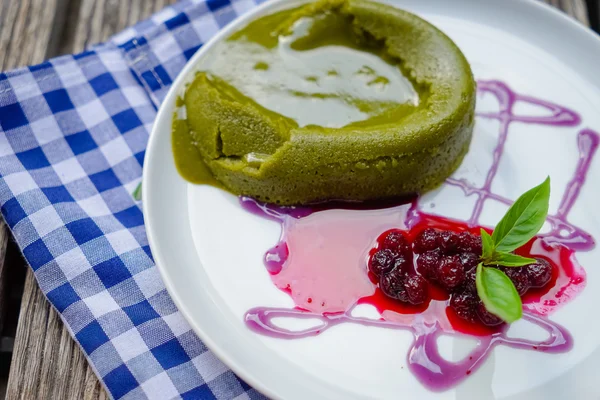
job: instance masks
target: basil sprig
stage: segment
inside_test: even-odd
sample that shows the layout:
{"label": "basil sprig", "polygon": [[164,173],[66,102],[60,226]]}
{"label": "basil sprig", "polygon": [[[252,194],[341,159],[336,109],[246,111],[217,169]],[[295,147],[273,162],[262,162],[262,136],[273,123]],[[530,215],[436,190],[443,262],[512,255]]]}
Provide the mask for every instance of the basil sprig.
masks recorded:
{"label": "basil sprig", "polygon": [[476,285],[478,294],[488,311],[509,323],[516,321],[522,317],[522,303],[519,295],[514,285],[508,276],[503,272],[495,268],[484,267],[482,262],[477,266],[476,277]]}
{"label": "basil sprig", "polygon": [[542,184],[526,192],[512,205],[493,231],[492,238],[495,250],[507,252],[513,251],[525,244],[540,230],[546,219],[549,205],[550,187],[550,178],[548,177]]}
{"label": "basil sprig", "polygon": [[132,195],[133,199],[137,201],[141,201],[142,197],[142,183],[140,183],[133,192]]}
{"label": "basil sprig", "polygon": [[520,256],[511,252],[525,244],[535,236],[544,224],[548,213],[550,192],[550,178],[548,177],[543,183],[526,192],[517,199],[497,225],[491,236],[485,230],[481,229],[482,249],[481,263],[477,266],[476,277],[476,284],[478,295],[489,312],[497,316],[506,322],[511,323],[521,318],[522,314],[522,303],[517,291],[509,277],[501,270],[486,265],[513,267],[525,266],[534,263],[535,259]]}

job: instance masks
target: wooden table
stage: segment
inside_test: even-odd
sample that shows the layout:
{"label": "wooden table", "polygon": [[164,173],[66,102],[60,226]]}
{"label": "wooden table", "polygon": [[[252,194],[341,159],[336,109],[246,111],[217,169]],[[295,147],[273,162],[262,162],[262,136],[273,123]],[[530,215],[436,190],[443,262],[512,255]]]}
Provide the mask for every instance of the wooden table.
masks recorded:
{"label": "wooden table", "polygon": [[[0,355],[9,355],[12,347],[12,358],[8,380],[0,378],[0,399],[4,390],[8,399],[104,399],[108,397],[80,350],[64,327],[58,315],[50,306],[37,286],[33,274],[25,265],[18,249],[11,241],[6,225],[0,221],[0,331],[3,337],[0,343]],[[0,71],[8,70],[16,67],[38,63],[56,55],[79,52],[92,44],[103,41],[113,34],[141,20],[176,0],[0,0]],[[585,0],[543,0],[561,9],[585,25],[590,25]],[[20,300],[20,310],[17,314]]]}

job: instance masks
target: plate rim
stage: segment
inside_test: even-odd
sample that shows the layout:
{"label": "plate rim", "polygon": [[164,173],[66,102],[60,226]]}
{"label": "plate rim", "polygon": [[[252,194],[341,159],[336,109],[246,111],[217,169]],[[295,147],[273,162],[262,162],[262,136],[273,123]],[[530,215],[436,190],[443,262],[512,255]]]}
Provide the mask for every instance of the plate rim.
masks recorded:
{"label": "plate rim", "polygon": [[[260,4],[228,24],[218,32],[198,50],[186,64],[172,84],[158,109],[147,144],[142,180],[142,209],[145,220],[145,227],[149,246],[153,256],[155,265],[166,288],[169,295],[175,304],[178,310],[195,333],[213,354],[238,376],[261,393],[273,399],[289,398],[290,392],[284,393],[274,390],[253,370],[243,366],[235,361],[235,355],[215,340],[200,326],[196,323],[179,295],[175,284],[170,278],[168,266],[159,244],[158,234],[152,217],[153,201],[151,196],[152,180],[151,175],[148,171],[152,170],[151,165],[159,148],[157,143],[159,135],[171,134],[166,132],[161,133],[160,127],[165,124],[160,121],[168,121],[170,127],[172,120],[172,106],[180,93],[193,76],[196,66],[204,55],[216,43],[251,20],[255,17],[279,8],[287,8],[293,5],[309,2],[311,0],[269,0]],[[542,1],[532,0],[502,0],[506,7],[530,7],[538,14],[540,19],[547,18],[549,23],[557,23],[563,26],[568,26],[572,33],[577,33],[587,40],[589,45],[596,46],[600,55],[600,36],[585,26],[563,12]],[[485,3],[494,2],[494,0],[486,0]]]}

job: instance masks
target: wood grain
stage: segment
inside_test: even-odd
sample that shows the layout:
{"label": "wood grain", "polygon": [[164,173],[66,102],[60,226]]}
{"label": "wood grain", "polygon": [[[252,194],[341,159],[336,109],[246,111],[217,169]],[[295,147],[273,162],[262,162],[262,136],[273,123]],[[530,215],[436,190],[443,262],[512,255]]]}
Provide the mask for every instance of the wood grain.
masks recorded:
{"label": "wood grain", "polygon": [[[64,19],[61,14],[66,4],[64,0],[25,0],[1,2],[0,14],[0,66],[3,71],[30,64],[38,63],[49,57],[57,46],[56,31],[55,27],[61,24]],[[49,308],[47,303],[36,284],[32,274],[28,272],[16,336],[8,384],[6,390],[6,398],[36,398],[38,385],[36,381],[42,358],[40,356],[43,343],[42,339],[48,333],[44,322],[48,319]],[[5,265],[0,272],[0,291],[8,282],[4,279],[6,274],[2,273],[5,269],[21,267],[16,265]],[[5,258],[6,241],[0,241],[0,250],[3,263]],[[8,237],[8,230],[3,221],[0,230],[0,235]],[[13,259],[23,260],[13,256]]]}
{"label": "wood grain", "polygon": [[26,279],[20,318],[7,390],[6,399],[23,399],[104,399],[109,398],[86,361],[83,354],[64,326],[55,310],[51,308],[37,285],[33,273],[29,271]]}
{"label": "wood grain", "polygon": [[[60,21],[60,11],[64,8],[65,0],[40,0],[4,1],[0,0],[0,71],[12,69],[21,66],[40,62],[47,58],[49,50],[57,45],[51,38],[51,34],[55,21]],[[2,332],[6,311],[3,306],[8,302],[6,297],[8,281],[6,272],[9,267],[4,265],[8,240],[10,234],[8,228],[2,220],[0,226],[0,332]]]}
{"label": "wood grain", "polygon": [[64,38],[60,51],[66,54],[79,52],[93,44],[104,41],[116,33],[148,17],[165,6],[176,2],[176,0],[132,0],[128,1],[110,0],[81,0],[76,7],[71,7],[69,19],[75,23],[69,29],[74,33],[69,37]]}
{"label": "wood grain", "polygon": [[586,26],[590,25],[587,6],[585,0],[540,0],[552,5],[561,10]]}
{"label": "wood grain", "polygon": [[57,45],[56,38],[52,33],[56,27],[62,25],[64,21],[64,9],[68,0],[7,0],[0,2],[0,70],[7,70],[17,67],[41,62],[52,54]]}
{"label": "wood grain", "polygon": [[[0,69],[4,70],[39,62],[54,55],[78,52],[145,18],[175,0],[0,0]],[[50,306],[37,286],[33,274],[29,270],[26,279],[7,392],[6,399],[76,399],[95,400],[108,398],[78,346],[72,339],[57,314]],[[542,0],[561,9],[585,25],[589,23],[584,0]],[[3,223],[0,227],[0,260],[4,260],[7,230]],[[0,297],[2,288],[2,263],[0,263]]]}
{"label": "wood grain", "polygon": [[[0,71],[7,70],[30,64],[38,63],[44,60],[56,46],[57,42],[53,41],[51,33],[54,29],[54,24],[61,21],[60,11],[64,8],[65,0],[42,0],[4,1],[0,0]],[[9,311],[4,308],[9,304],[9,285],[10,285],[8,269],[22,268],[22,265],[15,265],[5,264],[8,239],[10,234],[5,222],[1,220],[0,225],[0,332],[3,332],[5,317]],[[3,380],[0,384],[0,397],[4,397],[4,393],[8,390],[7,382]],[[18,256],[10,259],[21,262],[22,258]]]}
{"label": "wood grain", "polygon": [[[147,17],[175,0],[134,1],[94,0],[71,1],[63,0],[0,0],[0,66],[2,70],[38,63],[47,58],[61,54],[79,52],[91,45],[102,41],[125,28]],[[32,272],[28,271],[25,284],[6,395],[6,399],[68,399],[103,400],[109,398],[80,349],[64,326],[57,313],[49,304],[38,287]],[[0,260],[4,260],[3,254],[8,233],[3,222],[0,226]],[[0,262],[0,284],[6,281],[1,279],[3,268]]]}
{"label": "wood grain", "polygon": [[6,311],[2,305],[7,303],[7,288],[8,280],[6,279],[7,275],[7,268],[4,262],[6,255],[8,240],[10,233],[4,221],[0,221],[0,333],[4,325],[4,316]]}

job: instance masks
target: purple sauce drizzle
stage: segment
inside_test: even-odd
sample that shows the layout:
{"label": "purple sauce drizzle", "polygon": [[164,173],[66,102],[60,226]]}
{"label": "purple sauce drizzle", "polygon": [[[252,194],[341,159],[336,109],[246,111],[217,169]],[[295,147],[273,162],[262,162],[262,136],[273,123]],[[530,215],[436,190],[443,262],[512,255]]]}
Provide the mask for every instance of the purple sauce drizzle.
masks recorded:
{"label": "purple sauce drizzle", "polygon": [[[391,227],[412,228],[425,214],[420,213],[416,199],[409,205],[402,205],[381,210],[354,212],[339,210],[316,213],[328,209],[324,207],[282,207],[262,204],[248,198],[241,198],[241,205],[250,212],[282,223],[282,240],[265,254],[265,265],[275,284],[291,295],[298,307],[293,309],[261,307],[253,308],[246,313],[245,320],[248,327],[257,333],[283,339],[294,339],[313,336],[344,322],[391,329],[411,331],[415,338],[407,358],[409,368],[422,384],[435,391],[442,391],[455,386],[466,378],[482,364],[496,345],[504,345],[515,348],[553,353],[567,352],[572,346],[572,337],[565,328],[531,312],[525,313],[523,318],[545,330],[550,335],[545,341],[539,342],[506,337],[506,328],[494,334],[478,337],[478,343],[472,353],[459,362],[451,362],[441,357],[436,340],[442,334],[455,334],[447,320],[439,317],[443,309],[434,305],[421,314],[407,315],[384,313],[381,319],[371,319],[351,315],[359,299],[372,295],[375,287],[367,279],[364,267],[366,253],[379,233]],[[492,193],[491,187],[498,170],[511,123],[516,122],[564,127],[578,126],[582,121],[577,113],[561,106],[513,92],[506,84],[498,81],[479,81],[478,91],[493,94],[499,101],[499,111],[494,113],[479,113],[477,117],[498,120],[500,124],[499,139],[493,154],[493,162],[482,187],[475,187],[464,180],[448,179],[446,184],[461,188],[466,196],[477,195],[477,200],[470,218],[466,222],[471,226],[477,226],[486,199],[490,199],[509,205],[511,200]],[[590,251],[595,244],[591,235],[567,221],[567,216],[578,197],[600,140],[600,136],[589,128],[578,132],[577,140],[580,156],[572,178],[568,184],[556,214],[548,217],[552,230],[539,236],[542,246],[560,246],[573,251]],[[333,249],[331,253],[348,259],[341,260],[347,280],[332,287],[331,282],[336,275],[334,260],[317,260],[327,262],[328,268],[320,269],[312,255],[318,252],[319,241],[328,235],[343,235],[350,245],[346,249]],[[318,319],[321,323],[305,330],[291,331],[273,324],[273,318]],[[548,109],[548,116],[523,116],[514,114],[514,106],[518,101]],[[291,260],[297,252],[302,253],[301,275],[291,270],[299,270]],[[299,282],[293,291],[288,282]],[[318,226],[326,230],[320,233]],[[331,241],[327,246],[336,246]]]}
{"label": "purple sauce drizzle", "polygon": [[[412,332],[415,338],[408,355],[408,363],[411,370],[423,384],[435,391],[441,391],[451,388],[463,380],[483,363],[492,349],[497,345],[506,345],[514,348],[552,353],[561,353],[572,349],[572,338],[566,329],[539,316],[525,314],[522,318],[543,328],[549,334],[549,338],[541,342],[506,337],[506,329],[501,332],[488,336],[480,337],[475,349],[461,362],[450,362],[443,358],[438,351],[437,338],[444,332],[437,323],[430,324],[422,321],[418,321],[411,325],[397,323],[384,320],[377,320],[352,316],[349,312],[336,314],[322,315],[310,313],[296,309],[286,309],[258,307],[248,311],[246,315],[246,325],[255,332],[282,339],[301,338],[316,336],[327,329],[342,323],[355,323],[361,325],[408,331]],[[320,319],[321,324],[301,331],[291,331],[283,329],[272,323],[273,318],[292,317],[301,319],[316,318]],[[431,369],[432,364],[436,366],[437,372]]]}
{"label": "purple sauce drizzle", "polygon": [[[570,127],[580,125],[581,117],[575,112],[554,104],[527,96],[520,95],[510,90],[506,84],[498,81],[478,81],[478,91],[495,95],[499,103],[499,111],[495,113],[477,113],[478,117],[498,120],[500,124],[499,140],[493,153],[493,163],[486,177],[484,185],[480,188],[476,188],[464,180],[448,179],[447,184],[460,187],[467,197],[475,193],[478,197],[471,216],[467,222],[471,225],[475,225],[479,219],[486,199],[491,199],[510,205],[512,201],[491,192],[491,185],[497,173],[508,135],[510,124],[514,122]],[[600,139],[597,133],[589,129],[584,129],[578,133],[577,138],[580,156],[574,175],[568,184],[557,214],[547,217],[552,226],[552,231],[544,235],[547,244],[564,244],[574,250],[590,250],[594,245],[594,241],[589,234],[569,223],[565,218],[577,199],[580,190],[585,182],[591,161],[597,149]],[[551,112],[550,116],[531,117],[514,115],[514,106],[519,101],[545,108]],[[561,235],[561,230],[566,230],[567,235]]]}

